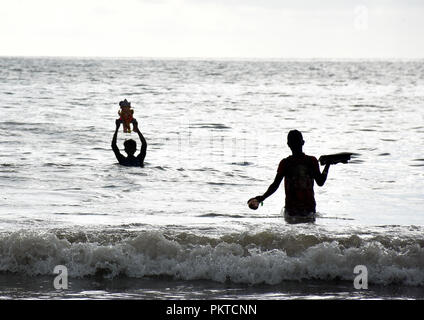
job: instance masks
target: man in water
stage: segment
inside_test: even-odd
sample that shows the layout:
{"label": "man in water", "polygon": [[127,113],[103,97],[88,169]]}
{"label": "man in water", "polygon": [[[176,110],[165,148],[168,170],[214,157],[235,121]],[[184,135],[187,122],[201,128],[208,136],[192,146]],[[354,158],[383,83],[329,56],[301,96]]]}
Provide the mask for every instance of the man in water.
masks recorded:
{"label": "man in water", "polygon": [[258,196],[249,200],[248,203],[252,200],[256,199],[258,203],[262,202],[277,190],[284,177],[285,179],[285,217],[306,217],[316,212],[316,205],[313,188],[314,179],[319,186],[323,186],[326,180],[330,164],[326,165],[322,173],[320,171],[318,161],[315,157],[304,154],[302,150],[304,142],[301,132],[297,130],[293,130],[288,133],[287,139],[287,143],[293,154],[280,162],[274,182],[270,185],[268,189],[262,196]]}
{"label": "man in water", "polygon": [[147,147],[147,143],[144,137],[138,128],[138,124],[136,119],[132,119],[133,127],[133,131],[137,132],[142,144],[140,153],[135,157],[134,155],[137,149],[136,141],[129,139],[124,142],[124,149],[127,154],[127,157],[123,156],[120,152],[118,147],[116,143],[117,139],[117,134],[120,126],[123,120],[117,119],[115,123],[116,123],[116,129],[112,141],[111,145],[117,159],[120,165],[129,166],[144,167],[144,161],[146,154]]}

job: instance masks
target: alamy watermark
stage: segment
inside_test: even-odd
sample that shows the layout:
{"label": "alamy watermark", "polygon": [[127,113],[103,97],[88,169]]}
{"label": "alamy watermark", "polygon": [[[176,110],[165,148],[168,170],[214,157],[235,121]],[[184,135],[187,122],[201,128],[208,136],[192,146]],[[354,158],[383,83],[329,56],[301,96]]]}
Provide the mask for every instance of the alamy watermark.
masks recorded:
{"label": "alamy watermark", "polygon": [[[56,290],[64,290],[68,289],[68,270],[66,266],[62,265],[58,265],[54,267],[53,273],[58,275],[54,278],[53,285]],[[362,265],[358,265],[354,267],[353,273],[357,275],[354,279],[353,284],[355,289],[359,290],[364,289],[368,289],[368,270],[366,266]]]}
{"label": "alamy watermark", "polygon": [[369,12],[368,8],[364,5],[359,5],[355,7],[354,12],[354,21],[353,21],[355,29],[361,31],[368,30],[369,26]]}
{"label": "alamy watermark", "polygon": [[354,274],[358,274],[357,275],[354,279],[354,282],[353,282],[355,290],[368,289],[368,271],[366,266],[362,265],[356,265],[353,271]]}
{"label": "alamy watermark", "polygon": [[62,265],[56,265],[53,271],[54,274],[59,274],[54,278],[53,285],[56,290],[60,290],[64,289],[64,290],[68,289],[68,271],[66,266]]}

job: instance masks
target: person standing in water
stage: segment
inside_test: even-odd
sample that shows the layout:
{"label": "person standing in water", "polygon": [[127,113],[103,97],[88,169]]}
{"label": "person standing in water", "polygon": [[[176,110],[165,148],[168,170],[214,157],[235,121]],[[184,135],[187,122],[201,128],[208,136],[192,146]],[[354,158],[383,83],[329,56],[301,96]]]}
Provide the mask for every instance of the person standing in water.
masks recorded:
{"label": "person standing in water", "polygon": [[116,129],[112,141],[111,146],[114,153],[120,165],[127,166],[131,166],[144,167],[144,161],[146,154],[147,147],[147,143],[143,135],[140,131],[138,127],[138,123],[136,119],[132,119],[131,123],[133,124],[133,131],[137,133],[139,137],[142,144],[140,153],[136,156],[133,156],[137,150],[137,146],[136,142],[132,139],[126,140],[124,143],[124,149],[128,156],[126,157],[120,153],[119,149],[116,144],[118,131],[121,124],[122,120],[118,119],[115,121],[116,125]]}
{"label": "person standing in water", "polygon": [[322,173],[320,171],[318,161],[315,157],[307,155],[302,151],[304,141],[301,132],[297,130],[293,130],[288,133],[287,139],[287,143],[292,152],[291,156],[281,160],[274,181],[263,195],[249,199],[248,204],[251,209],[257,209],[259,203],[263,202],[267,198],[273,194],[279,187],[281,181],[285,178],[285,200],[284,217],[307,217],[312,215],[314,220],[316,209],[316,204],[314,196],[314,179],[318,186],[323,186],[326,181],[330,164],[327,163]]}

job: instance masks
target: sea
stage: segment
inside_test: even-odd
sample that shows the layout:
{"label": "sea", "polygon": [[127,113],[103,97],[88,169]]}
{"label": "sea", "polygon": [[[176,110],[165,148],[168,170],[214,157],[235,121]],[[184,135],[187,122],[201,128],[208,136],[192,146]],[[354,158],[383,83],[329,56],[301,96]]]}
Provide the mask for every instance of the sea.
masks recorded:
{"label": "sea", "polygon": [[[343,299],[424,299],[424,60],[316,60],[92,58],[0,57],[0,299],[131,299],[198,300],[221,299],[240,300]],[[317,217],[315,223],[289,224],[283,220],[284,184],[256,210],[248,209],[247,200],[265,192],[274,179],[279,162],[291,154],[286,142],[287,133],[294,128],[301,131],[305,140],[304,153],[316,156],[349,151],[356,154],[349,163],[331,166],[325,186],[314,188],[317,205]],[[111,148],[120,101],[129,100],[140,128],[148,143],[144,168],[119,166]],[[137,133],[125,133],[119,128],[118,145],[122,152],[125,139],[134,139],[140,149]]]}

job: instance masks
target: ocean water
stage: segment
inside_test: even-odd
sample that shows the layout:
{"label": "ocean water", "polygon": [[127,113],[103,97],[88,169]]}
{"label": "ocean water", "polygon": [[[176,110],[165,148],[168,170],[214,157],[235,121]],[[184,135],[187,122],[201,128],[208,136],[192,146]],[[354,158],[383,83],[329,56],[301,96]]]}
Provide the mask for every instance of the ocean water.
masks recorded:
{"label": "ocean water", "polygon": [[[177,60],[2,57],[0,66],[0,299],[372,299],[424,299],[424,60],[399,61],[245,60]],[[273,180],[279,161],[291,153],[285,142],[290,129],[300,129],[305,139],[304,153],[316,156],[345,151],[359,154],[351,163],[331,166],[326,185],[315,188],[318,215],[315,223],[291,225],[284,222],[281,212],[284,201],[284,185],[255,212],[245,205],[249,198],[263,193]],[[110,146],[120,101],[125,98],[131,101],[135,116],[148,143],[145,168],[127,168],[118,166]],[[53,285],[56,265],[66,265],[69,277],[68,290],[56,290]],[[354,270],[357,265],[367,266],[369,289],[354,289]],[[128,138],[138,139],[136,133],[126,134],[119,130],[118,147]]]}

